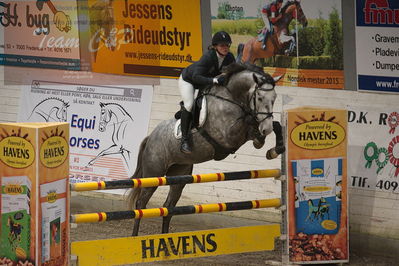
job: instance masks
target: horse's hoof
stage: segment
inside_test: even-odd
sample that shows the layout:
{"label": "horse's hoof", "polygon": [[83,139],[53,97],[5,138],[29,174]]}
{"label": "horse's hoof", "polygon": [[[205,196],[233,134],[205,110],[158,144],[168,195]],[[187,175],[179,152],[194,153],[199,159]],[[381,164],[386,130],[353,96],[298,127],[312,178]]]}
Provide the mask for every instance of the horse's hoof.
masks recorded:
{"label": "horse's hoof", "polygon": [[253,146],[257,149],[259,149],[263,147],[264,146],[264,142],[259,141],[255,139],[253,142]]}
{"label": "horse's hoof", "polygon": [[268,150],[266,154],[266,158],[269,160],[271,160],[277,158],[279,154],[276,152],[275,148],[271,148],[273,149]]}

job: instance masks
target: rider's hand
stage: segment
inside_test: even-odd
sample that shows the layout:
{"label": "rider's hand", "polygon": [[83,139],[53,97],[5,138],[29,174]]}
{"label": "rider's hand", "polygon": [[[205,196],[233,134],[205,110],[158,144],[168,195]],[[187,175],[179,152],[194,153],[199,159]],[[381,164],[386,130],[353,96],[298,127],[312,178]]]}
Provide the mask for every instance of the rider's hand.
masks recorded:
{"label": "rider's hand", "polygon": [[215,80],[216,79],[216,84],[221,85],[223,85],[225,81],[225,76],[221,76],[219,77],[214,79]]}

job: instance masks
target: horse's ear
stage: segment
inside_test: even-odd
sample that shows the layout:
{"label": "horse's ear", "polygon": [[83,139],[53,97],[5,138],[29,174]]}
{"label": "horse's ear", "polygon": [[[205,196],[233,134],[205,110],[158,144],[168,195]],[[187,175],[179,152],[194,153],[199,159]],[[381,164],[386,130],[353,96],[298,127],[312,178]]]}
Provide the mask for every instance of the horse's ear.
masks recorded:
{"label": "horse's ear", "polygon": [[104,107],[104,103],[100,102],[99,104],[102,109]]}
{"label": "horse's ear", "polygon": [[259,84],[260,82],[259,78],[257,76],[254,72],[253,74],[253,78],[256,84]]}
{"label": "horse's ear", "polygon": [[284,74],[282,74],[282,75],[274,77],[273,78],[276,84],[282,77],[283,79]]}

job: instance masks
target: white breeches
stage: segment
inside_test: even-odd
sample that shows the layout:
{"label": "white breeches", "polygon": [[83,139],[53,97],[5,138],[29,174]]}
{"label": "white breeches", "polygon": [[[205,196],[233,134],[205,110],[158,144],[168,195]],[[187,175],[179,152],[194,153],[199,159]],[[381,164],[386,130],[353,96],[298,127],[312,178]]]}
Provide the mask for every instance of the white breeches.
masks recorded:
{"label": "white breeches", "polygon": [[266,28],[269,32],[271,32],[270,23],[270,22],[267,15],[263,13],[261,13],[264,24]]}
{"label": "white breeches", "polygon": [[187,111],[191,111],[193,106],[194,100],[194,88],[192,84],[183,80],[182,76],[180,75],[178,82],[178,85],[182,99],[184,103],[184,107],[185,107]]}

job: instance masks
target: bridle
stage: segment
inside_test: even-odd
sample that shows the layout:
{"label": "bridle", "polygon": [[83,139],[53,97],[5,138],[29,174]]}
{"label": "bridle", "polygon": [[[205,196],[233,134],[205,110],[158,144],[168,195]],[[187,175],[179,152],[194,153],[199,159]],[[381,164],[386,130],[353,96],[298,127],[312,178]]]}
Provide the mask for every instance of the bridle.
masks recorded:
{"label": "bridle", "polygon": [[[251,109],[253,113],[253,116],[256,122],[259,123],[260,123],[269,118],[273,118],[273,112],[261,112],[257,111],[256,98],[257,92],[260,91],[270,91],[274,90],[274,86],[271,87],[273,88],[267,89],[261,87],[265,82],[260,85],[258,84],[256,84],[255,89],[251,97],[250,101],[253,100],[254,110]],[[261,119],[258,119],[258,115],[265,115],[265,118]]]}
{"label": "bridle", "polygon": [[[242,109],[244,113],[243,117],[237,118],[240,119],[245,118],[246,116],[250,117],[252,121],[259,125],[260,123],[269,118],[273,118],[273,112],[261,112],[257,111],[256,98],[257,92],[260,91],[270,91],[274,90],[274,86],[271,87],[273,88],[267,89],[261,87],[267,82],[265,81],[260,84],[256,84],[255,89],[251,96],[249,100],[249,103],[253,101],[253,105],[254,107],[255,108],[251,109],[250,104],[247,105],[249,106],[244,105],[241,103],[228,99],[212,93],[206,92],[202,95],[204,96],[207,95],[229,102],[238,106]],[[265,118],[261,119],[258,119],[258,115],[265,115]],[[227,86],[225,86],[229,92],[231,92],[230,91]]]}

